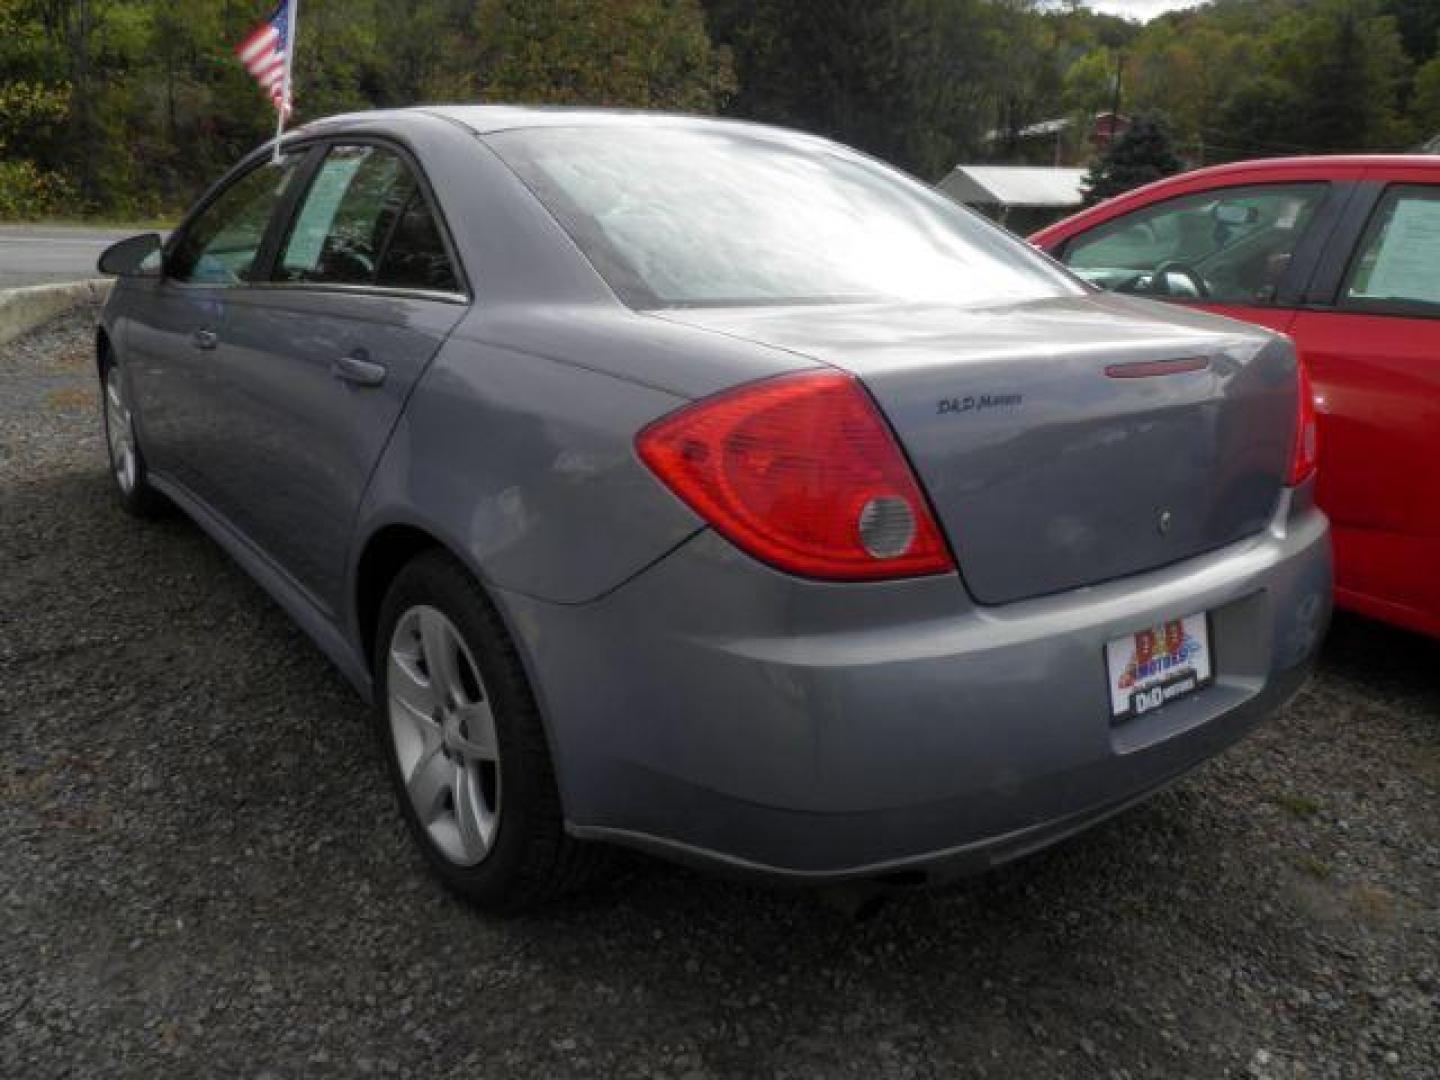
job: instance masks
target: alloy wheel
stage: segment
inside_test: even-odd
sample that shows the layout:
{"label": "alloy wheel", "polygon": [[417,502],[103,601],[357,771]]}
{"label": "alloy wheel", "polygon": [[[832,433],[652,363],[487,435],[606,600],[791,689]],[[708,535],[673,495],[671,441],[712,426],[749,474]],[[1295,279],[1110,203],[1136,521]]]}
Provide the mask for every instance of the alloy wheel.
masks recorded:
{"label": "alloy wheel", "polygon": [[396,624],[388,650],[387,707],[396,758],[414,812],[434,845],[452,864],[470,867],[484,860],[495,843],[501,809],[501,783],[499,749],[492,703],[472,654],[453,623],[437,608],[420,604],[405,611]]}
{"label": "alloy wheel", "polygon": [[122,493],[128,495],[134,491],[138,476],[138,467],[131,412],[126,401],[119,366],[112,364],[106,374],[104,411],[107,441],[112,469]]}

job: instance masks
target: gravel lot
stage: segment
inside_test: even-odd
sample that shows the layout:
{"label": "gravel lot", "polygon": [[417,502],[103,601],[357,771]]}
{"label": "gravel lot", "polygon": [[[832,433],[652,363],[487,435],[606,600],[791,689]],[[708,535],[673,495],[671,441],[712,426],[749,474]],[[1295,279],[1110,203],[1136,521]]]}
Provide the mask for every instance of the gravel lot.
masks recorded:
{"label": "gravel lot", "polygon": [[91,315],[82,312],[0,351],[0,724],[4,813],[0,817],[0,1076],[479,1077],[1440,1077],[1440,646],[1355,619],[1337,623],[1319,679],[1288,711],[1235,751],[1136,811],[1050,853],[945,891],[901,893],[869,920],[855,921],[815,896],[723,883],[634,857],[588,895],[526,920],[486,921],[433,885],[403,833],[355,697],[295,628],[208,540],[181,518],[141,526],[114,506],[102,460],[90,355]]}

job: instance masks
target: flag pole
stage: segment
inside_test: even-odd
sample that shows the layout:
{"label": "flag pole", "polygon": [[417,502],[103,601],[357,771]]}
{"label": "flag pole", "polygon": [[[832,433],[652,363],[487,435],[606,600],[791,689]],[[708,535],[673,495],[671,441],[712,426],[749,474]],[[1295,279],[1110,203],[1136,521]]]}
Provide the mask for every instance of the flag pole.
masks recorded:
{"label": "flag pole", "polygon": [[279,108],[273,158],[273,163],[278,166],[282,161],[282,151],[281,146],[287,118],[291,109],[293,60],[298,42],[298,12],[300,0],[289,0],[287,16],[287,36],[282,98]]}

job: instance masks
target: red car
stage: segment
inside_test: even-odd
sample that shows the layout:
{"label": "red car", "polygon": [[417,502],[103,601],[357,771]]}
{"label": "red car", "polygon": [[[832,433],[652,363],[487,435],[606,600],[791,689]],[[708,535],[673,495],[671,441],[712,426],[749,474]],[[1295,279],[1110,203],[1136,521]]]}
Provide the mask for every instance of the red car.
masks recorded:
{"label": "red car", "polygon": [[1194,306],[1282,331],[1293,337],[1311,373],[1320,419],[1319,503],[1332,518],[1337,566],[1337,603],[1351,610],[1440,638],[1440,156],[1350,156],[1266,160],[1213,167],[1170,178],[1103,203],[1034,234],[1030,239],[1093,284],[1116,291]]}

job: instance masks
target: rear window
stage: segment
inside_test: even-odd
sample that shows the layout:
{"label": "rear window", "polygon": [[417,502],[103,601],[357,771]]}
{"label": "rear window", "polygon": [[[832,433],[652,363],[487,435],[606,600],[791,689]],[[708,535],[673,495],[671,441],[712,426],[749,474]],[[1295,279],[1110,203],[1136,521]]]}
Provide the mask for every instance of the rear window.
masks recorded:
{"label": "rear window", "polygon": [[737,129],[612,127],[524,129],[491,136],[488,141],[548,208],[623,301],[636,308],[771,303],[823,303],[897,299],[979,304],[1081,294],[1084,288],[1023,243],[927,187],[862,156],[818,139],[780,140]]}

